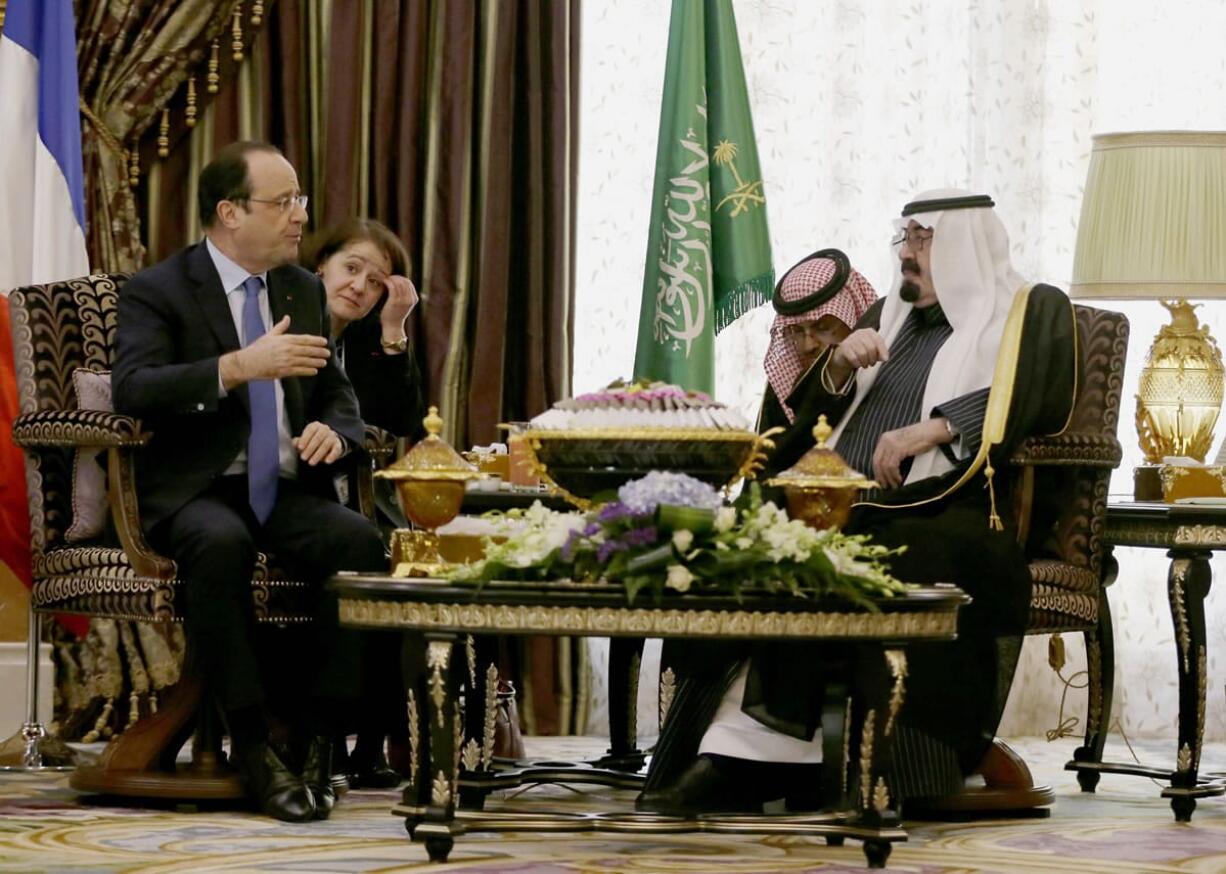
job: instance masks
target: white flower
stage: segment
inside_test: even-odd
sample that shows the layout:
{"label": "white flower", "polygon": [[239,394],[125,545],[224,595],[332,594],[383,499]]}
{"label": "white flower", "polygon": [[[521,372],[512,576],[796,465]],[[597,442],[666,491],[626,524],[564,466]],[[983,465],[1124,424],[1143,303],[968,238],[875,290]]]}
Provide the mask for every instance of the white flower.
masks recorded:
{"label": "white flower", "polygon": [[693,533],[685,529],[675,530],[672,536],[672,543],[678,552],[683,554],[691,547],[693,540]]}
{"label": "white flower", "polygon": [[666,585],[669,588],[682,593],[688,591],[694,578],[690,571],[682,565],[676,564],[668,566]]}
{"label": "white flower", "polygon": [[752,538],[743,536],[737,538],[734,542],[738,549],[746,550],[752,547],[754,542]]}
{"label": "white flower", "polygon": [[714,529],[718,532],[726,532],[735,526],[737,519],[737,512],[735,508],[727,506],[719,508],[716,513],[714,521]]}

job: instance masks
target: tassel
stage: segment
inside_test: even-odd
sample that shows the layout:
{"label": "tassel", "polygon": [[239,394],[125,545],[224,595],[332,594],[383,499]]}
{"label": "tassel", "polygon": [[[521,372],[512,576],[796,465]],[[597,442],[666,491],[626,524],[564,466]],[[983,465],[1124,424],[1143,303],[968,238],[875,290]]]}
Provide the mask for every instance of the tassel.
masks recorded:
{"label": "tassel", "polygon": [[242,22],[242,5],[241,0],[234,9],[232,24],[232,38],[231,47],[233,60],[240,63],[244,57],[243,35]]}
{"label": "tassel", "polygon": [[125,731],[133,726],[140,719],[139,694],[134,690],[130,695],[128,721],[123,730]]}
{"label": "tassel", "polygon": [[194,74],[188,78],[186,102],[185,117],[185,123],[188,128],[194,128],[197,121],[197,96],[195,80]]}
{"label": "tassel", "polygon": [[257,27],[261,25],[264,12],[264,4],[263,0],[254,0],[251,13],[251,24]]}
{"label": "tassel", "polygon": [[212,43],[211,48],[211,52],[207,67],[206,86],[209,94],[218,94],[220,77],[219,74],[219,53],[220,49],[219,42],[215,39]]}
{"label": "tassel", "polygon": [[156,714],[158,710],[158,699],[156,691],[151,691],[149,698],[150,714]]}
{"label": "tassel", "polygon": [[985,474],[990,495],[990,507],[989,526],[992,530],[999,531],[1004,531],[1003,523],[997,512],[993,478],[995,471],[989,458],[986,463]]}
{"label": "tassel", "polygon": [[169,141],[168,137],[170,122],[169,108],[164,108],[161,115],[157,140],[157,151],[158,157],[164,159],[169,156]]}
{"label": "tassel", "polygon": [[108,724],[111,715],[113,711],[113,698],[107,697],[104,703],[103,709],[96,721],[93,729],[85,734],[82,738],[82,743],[92,743],[97,741],[101,738],[111,734]]}

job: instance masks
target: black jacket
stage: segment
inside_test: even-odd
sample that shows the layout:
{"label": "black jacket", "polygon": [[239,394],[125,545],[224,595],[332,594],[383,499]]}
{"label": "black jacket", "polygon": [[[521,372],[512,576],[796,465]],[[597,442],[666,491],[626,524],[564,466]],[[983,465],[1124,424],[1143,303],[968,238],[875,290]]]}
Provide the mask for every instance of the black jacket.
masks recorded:
{"label": "black jacket", "polygon": [[425,410],[420,374],[411,345],[404,354],[385,355],[380,343],[382,331],[378,310],[374,310],[365,318],[348,325],[338,338],[338,348],[343,350],[344,369],[354,389],[362,418],[367,423],[383,429],[398,437],[409,437],[415,441],[424,435],[423,421]]}
{"label": "black jacket", "polygon": [[[149,530],[201,492],[227,468],[247,443],[250,427],[248,390],[243,384],[219,398],[218,358],[241,347],[219,277],[203,241],[133,276],[120,290],[112,393],[117,412],[141,418],[153,436],[140,457],[136,478],[143,526]],[[321,421],[339,434],[350,448],[363,446],[363,428],[354,391],[333,354],[316,376],[281,380],[291,436],[298,436],[308,422]],[[289,314],[291,332],[329,336],[329,320],[323,286],[318,277],[298,267],[286,265],[268,271],[267,282],[273,324]],[[314,469],[302,464],[299,474],[303,484],[329,495],[332,471],[321,465]]]}

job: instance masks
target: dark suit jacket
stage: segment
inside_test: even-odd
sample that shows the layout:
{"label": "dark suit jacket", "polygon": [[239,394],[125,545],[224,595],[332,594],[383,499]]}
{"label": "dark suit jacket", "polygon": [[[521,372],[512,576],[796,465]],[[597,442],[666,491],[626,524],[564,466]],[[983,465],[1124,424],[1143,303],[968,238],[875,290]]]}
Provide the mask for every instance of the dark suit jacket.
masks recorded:
{"label": "dark suit jacket", "polygon": [[[249,397],[246,385],[238,386],[219,399],[218,358],[241,347],[219,277],[203,241],[130,278],[119,293],[116,351],[112,382],[116,411],[141,418],[153,437],[141,455],[136,476],[143,525],[148,531],[201,492],[228,467],[247,442],[250,428]],[[281,380],[291,436],[298,436],[307,423],[318,420],[334,429],[351,447],[362,447],[364,434],[355,396],[333,350],[327,364],[315,376]],[[329,336],[329,320],[323,286],[318,277],[298,267],[285,265],[268,271],[267,284],[273,324],[289,314],[291,332]],[[331,471],[322,465],[312,469],[304,464],[298,469],[301,482],[331,495]]]}
{"label": "dark suit jacket", "polygon": [[380,342],[383,333],[377,308],[366,317],[347,326],[338,339],[338,348],[343,348],[344,368],[357,396],[361,416],[365,422],[383,429],[398,437],[408,437],[415,441],[424,436],[423,420],[425,411],[420,373],[411,345],[404,354],[388,355],[383,352]]}

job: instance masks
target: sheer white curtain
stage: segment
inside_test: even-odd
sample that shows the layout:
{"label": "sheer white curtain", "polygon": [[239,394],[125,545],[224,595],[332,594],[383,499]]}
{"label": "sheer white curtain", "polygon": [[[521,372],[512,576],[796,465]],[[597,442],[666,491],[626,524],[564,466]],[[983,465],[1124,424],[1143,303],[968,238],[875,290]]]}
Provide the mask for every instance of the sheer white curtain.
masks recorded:
{"label": "sheer white curtain", "polygon": [[[1156,128],[1226,129],[1226,57],[1216,43],[1226,31],[1226,5],[1216,0],[1189,0],[1160,9],[1139,0],[1015,0],[903,3],[880,0],[734,0],[766,187],[776,274],[818,247],[840,247],[883,294],[895,270],[888,248],[890,220],[915,191],[949,185],[990,193],[1010,233],[1015,264],[1026,277],[1067,286],[1092,132]],[[580,194],[574,391],[589,390],[632,372],[670,4],[661,0],[587,0],[583,12]],[[1119,551],[1123,571],[1113,591],[1119,658],[1115,709],[1129,735],[1170,734],[1176,698],[1173,645],[1165,594],[1165,562],[1160,552]],[[721,334],[717,348],[717,396],[754,417],[764,384],[761,366],[771,314],[764,306]],[[1038,734],[1056,724],[1062,686],[1046,666],[1045,640],[1029,640],[1003,733]],[[1131,467],[1140,459],[1131,425],[1135,373],[1163,314],[1157,304],[1120,305],[1134,323],[1120,437],[1127,451],[1114,491],[1129,492]],[[1220,695],[1226,667],[1226,605],[1210,601],[1209,738],[1226,738],[1226,717]],[[645,673],[641,690],[645,731],[654,734],[653,691]],[[1226,338],[1226,315],[1210,304],[1200,311],[1218,336]],[[1070,638],[1068,675],[1085,664],[1081,648]],[[1070,694],[1071,715],[1081,716],[1083,696]]]}

